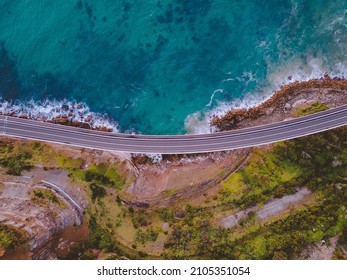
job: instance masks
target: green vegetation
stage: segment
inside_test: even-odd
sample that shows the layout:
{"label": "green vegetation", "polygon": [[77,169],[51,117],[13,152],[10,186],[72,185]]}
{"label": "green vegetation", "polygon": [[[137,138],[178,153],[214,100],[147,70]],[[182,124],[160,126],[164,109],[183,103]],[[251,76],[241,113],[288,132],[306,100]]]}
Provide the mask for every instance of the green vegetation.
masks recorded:
{"label": "green vegetation", "polygon": [[[127,199],[127,193],[121,191],[126,182],[114,163],[104,163],[91,166],[83,171],[85,164],[82,160],[55,155],[52,157],[57,167],[67,169],[72,180],[87,189],[92,203],[87,211],[88,215],[89,238],[83,242],[76,243],[65,258],[76,259],[93,259],[100,256],[111,259],[118,259],[124,257],[135,259],[144,258],[191,259],[290,259],[297,258],[308,246],[336,236],[339,238],[335,252],[335,258],[341,259],[346,257],[347,230],[347,127],[276,144],[267,149],[261,148],[252,148],[250,156],[243,166],[220,183],[220,189],[212,195],[207,194],[203,199],[188,205],[183,200],[174,201],[170,206],[163,208],[140,208]],[[273,199],[292,194],[302,187],[309,188],[312,193],[307,199],[289,210],[264,220],[259,219],[256,212],[266,203]],[[22,165],[34,166],[39,158],[35,149],[46,149],[41,145],[37,148],[24,150],[12,143],[10,148],[1,145],[0,163],[8,168],[7,162],[17,154]],[[238,225],[230,229],[221,227],[220,219],[235,212],[254,206],[246,217],[238,221]],[[34,198],[55,203],[52,194],[33,192]],[[323,106],[313,104],[312,111]],[[165,193],[169,197],[175,190]]]}
{"label": "green vegetation", "polygon": [[138,230],[135,237],[135,242],[143,245],[147,242],[154,242],[156,241],[159,234],[159,233],[152,228],[151,228],[144,231],[142,230]]}
{"label": "green vegetation", "polygon": [[66,207],[62,200],[57,197],[52,190],[46,189],[35,189],[32,191],[31,200],[32,202],[39,205],[44,206],[48,206],[49,201],[50,202],[57,205],[62,208],[64,208]]}
{"label": "green vegetation", "polygon": [[174,211],[172,209],[168,208],[163,208],[158,210],[158,215],[159,219],[165,222],[170,222],[174,221]]}
{"label": "green vegetation", "polygon": [[[90,237],[87,242],[80,243],[75,250],[75,258],[89,259],[95,257],[93,249],[101,250],[106,258],[116,259],[125,256],[129,258],[154,258],[150,255],[160,242],[164,242],[164,248],[159,258],[174,259],[200,258],[209,259],[296,259],[306,247],[334,236],[340,236],[335,254],[335,258],[344,258],[346,249],[347,215],[347,128],[342,128],[324,133],[277,144],[268,150],[253,149],[251,156],[242,168],[221,182],[221,189],[211,205],[200,203],[193,206],[178,202],[169,207],[161,208],[138,209],[122,203],[122,194],[118,189],[109,187],[109,181],[103,181],[100,177],[88,174],[83,180],[93,186],[91,197],[94,202],[89,211],[90,217],[89,225]],[[240,220],[237,226],[230,229],[222,228],[217,221],[219,217],[253,206],[260,206],[273,198],[279,198],[296,192],[298,187],[306,186],[311,190],[310,202],[304,203],[285,213],[264,221],[259,221],[255,210],[248,213],[246,217]],[[94,174],[106,174],[110,167],[94,166],[89,169]],[[165,230],[162,223],[166,223]]]}
{"label": "green vegetation", "polygon": [[219,200],[225,203],[233,203],[238,207],[245,208],[261,202],[267,202],[276,192],[276,197],[280,197],[295,192],[295,189],[300,182],[300,168],[295,164],[278,155],[277,153],[271,151],[265,152],[258,150],[254,150],[253,154],[249,159],[244,167],[222,182],[223,189],[218,197]]}
{"label": "green vegetation", "polygon": [[[81,158],[66,156],[55,151],[48,145],[35,142],[31,142],[17,141],[3,138],[0,142],[0,165],[6,168],[7,173],[13,175],[21,175],[22,171],[29,170],[34,167],[43,168],[44,170],[55,169],[65,169],[69,172],[69,176],[79,187],[89,190],[90,198],[94,202],[88,211],[89,226],[90,234],[89,239],[85,242],[81,242],[76,244],[67,258],[71,257],[74,253],[74,258],[90,259],[95,258],[94,249],[99,249],[105,252],[112,252],[121,256],[125,255],[134,258],[138,258],[139,254],[120,244],[117,240],[116,230],[120,230],[124,231],[128,226],[132,218],[128,215],[128,223],[124,222],[119,215],[122,204],[118,191],[126,184],[126,178],[118,172],[118,167],[117,163],[102,163],[83,169],[85,165],[85,161]],[[41,206],[47,206],[52,203],[63,208],[67,206],[51,190],[41,189],[34,189],[31,193],[31,201]],[[15,231],[5,230],[2,226],[1,231],[1,246],[5,248],[12,246],[10,241],[15,237]],[[115,210],[118,216],[110,218],[110,211],[108,209]],[[108,200],[112,197],[112,203]],[[135,237],[135,228],[133,235]]]}
{"label": "green vegetation", "polygon": [[327,105],[320,102],[315,102],[307,107],[301,108],[297,108],[295,113],[295,117],[299,117],[316,113],[329,109],[329,108]]}
{"label": "green vegetation", "polygon": [[[105,186],[118,189],[122,189],[126,183],[126,179],[121,175],[119,173],[115,167],[109,164],[102,163],[97,165],[92,165],[88,170],[82,170],[78,167],[69,167],[70,175],[73,178],[88,182],[93,182]],[[70,166],[80,164],[79,162],[73,162]]]}
{"label": "green vegetation", "polygon": [[23,170],[29,170],[34,167],[38,163],[44,163],[49,166],[52,158],[52,152],[46,145],[36,142],[31,142],[27,143],[17,142],[6,143],[0,142],[0,165],[6,167],[8,175],[13,175],[17,176],[21,175]]}
{"label": "green vegetation", "polygon": [[56,157],[56,161],[58,165],[58,167],[66,169],[80,169],[84,162],[83,159],[79,158],[75,159],[69,157],[65,157],[61,155],[57,155]]}
{"label": "green vegetation", "polygon": [[106,251],[106,252],[115,251],[116,247],[116,245],[112,237],[112,232],[100,226],[94,216],[91,216],[89,223],[90,234],[88,242],[89,247],[94,248],[99,248]]}
{"label": "green vegetation", "polygon": [[[343,251],[347,226],[347,140],[347,127],[278,144],[269,151],[265,152],[255,150],[253,155],[245,166],[222,183],[223,188],[217,200],[220,204],[211,209],[189,207],[185,209],[185,218],[178,220],[173,220],[172,230],[166,242],[163,257],[177,259],[199,257],[217,259],[295,259],[308,245],[327,240],[331,237],[341,235],[338,242],[339,246],[335,253],[337,258],[343,258]],[[245,208],[257,204],[264,203],[273,197],[279,197],[294,192],[298,186],[305,186],[310,188],[316,198],[313,203],[305,204],[283,216],[276,217],[264,223],[257,223],[255,213],[250,213],[248,217],[240,221],[238,229],[225,229],[213,224],[211,218],[217,210]]]}
{"label": "green vegetation", "polygon": [[146,212],[143,210],[142,209],[137,211],[131,210],[134,208],[129,208],[129,212],[132,219],[132,222],[135,229],[142,227],[146,227],[150,225],[151,223],[149,217],[150,219],[148,212]]}
{"label": "green vegetation", "polygon": [[1,248],[7,251],[10,251],[15,249],[22,244],[26,242],[26,240],[22,233],[12,227],[6,225],[0,224],[0,248]]}
{"label": "green vegetation", "polygon": [[96,259],[92,249],[100,249],[107,253],[109,252],[118,253],[119,255],[123,255],[122,249],[118,248],[118,243],[114,240],[113,236],[113,232],[104,228],[99,224],[94,216],[91,216],[89,220],[88,225],[90,233],[87,240],[83,242],[76,243],[71,249],[65,259],[86,259],[84,260]]}
{"label": "green vegetation", "polygon": [[338,241],[337,246],[335,252],[335,258],[338,259],[342,259],[346,260],[347,259],[346,255],[347,247],[347,230],[346,226],[343,230],[341,235]]}
{"label": "green vegetation", "polygon": [[341,233],[342,230],[347,227],[347,221],[345,218],[346,212],[341,210],[341,205],[346,204],[347,200],[347,194],[346,189],[342,191],[336,191],[336,187],[332,186],[323,191],[327,198],[325,201],[298,211],[296,211],[287,217],[265,225],[260,227],[256,230],[248,233],[232,241],[225,241],[225,243],[219,244],[215,247],[213,251],[208,252],[212,257],[217,258],[250,259],[263,259],[278,258],[280,252],[283,258],[287,258],[292,259],[299,255],[303,248],[310,244],[324,240]]}
{"label": "green vegetation", "polygon": [[10,175],[17,175],[15,176],[21,175],[22,170],[28,170],[33,167],[32,160],[32,154],[28,146],[29,145],[25,145],[21,146],[13,144],[11,144],[4,146],[0,147],[0,165],[7,167],[7,173]]}
{"label": "green vegetation", "polygon": [[7,168],[7,174],[19,176],[23,170],[29,170],[39,163],[43,164],[44,168],[56,168],[56,167],[68,170],[71,177],[82,181],[98,183],[105,186],[121,189],[125,185],[126,179],[117,170],[115,165],[107,163],[101,163],[97,165],[93,165],[85,171],[81,169],[84,163],[83,158],[73,158],[64,156],[55,152],[47,145],[36,142],[25,142],[13,141],[8,143],[0,142],[0,165]]}
{"label": "green vegetation", "polygon": [[79,242],[75,243],[73,247],[69,251],[69,253],[63,259],[80,259],[89,260],[97,258],[94,251],[94,249],[101,250],[107,259],[120,259],[124,257],[134,259],[138,259],[147,255],[142,252],[138,252],[128,248],[120,243],[117,239],[114,229],[103,226],[100,217],[97,218],[93,215],[91,215],[88,222],[89,234],[87,241]]}
{"label": "green vegetation", "polygon": [[94,183],[91,183],[89,186],[90,189],[92,193],[92,196],[91,196],[93,203],[97,199],[103,198],[106,194],[106,192],[105,188]]}
{"label": "green vegetation", "polygon": [[174,259],[191,258],[195,256],[200,256],[205,258],[207,248],[211,246],[211,250],[213,250],[213,244],[219,241],[223,238],[227,237],[228,230],[218,227],[214,227],[211,221],[214,213],[203,211],[202,209],[194,207],[188,205],[185,209],[183,218],[175,221],[172,225],[172,232],[169,236],[165,244],[165,249],[163,253],[164,258]]}

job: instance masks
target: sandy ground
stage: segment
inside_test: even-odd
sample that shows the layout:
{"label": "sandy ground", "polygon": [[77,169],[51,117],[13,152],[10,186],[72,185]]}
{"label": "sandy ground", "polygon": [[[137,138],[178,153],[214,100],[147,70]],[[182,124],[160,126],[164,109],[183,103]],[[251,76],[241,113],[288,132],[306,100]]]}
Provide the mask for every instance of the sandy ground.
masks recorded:
{"label": "sandy ground", "polygon": [[257,217],[261,220],[264,220],[276,215],[289,209],[293,206],[297,205],[297,204],[302,202],[305,198],[311,194],[310,190],[304,187],[294,194],[285,196],[279,199],[274,199],[265,204],[260,210],[256,212]]}
{"label": "sandy ground", "polygon": [[184,157],[177,161],[165,161],[158,164],[138,166],[139,173],[134,184],[131,185],[126,191],[132,201],[139,201],[154,204],[164,204],[171,200],[167,198],[174,197],[183,199],[197,196],[202,194],[211,187],[217,187],[218,183],[234,170],[243,158],[245,158],[249,151],[248,149],[239,149],[241,150],[210,154],[208,157],[202,156],[192,158]]}
{"label": "sandy ground", "polygon": [[281,198],[277,199],[273,199],[263,205],[263,207],[259,209],[256,207],[252,207],[239,211],[233,213],[222,218],[218,219],[218,223],[222,226],[226,228],[231,228],[238,225],[241,220],[247,217],[250,212],[254,212],[256,216],[258,222],[260,222],[283,213],[300,204],[305,201],[305,199],[312,193],[308,188],[303,187],[294,194],[285,196]]}
{"label": "sandy ground", "polygon": [[256,210],[256,207],[252,207],[244,210],[238,211],[219,219],[218,221],[218,225],[219,224],[225,228],[232,228],[238,225],[241,220],[247,217],[248,213],[253,212]]}

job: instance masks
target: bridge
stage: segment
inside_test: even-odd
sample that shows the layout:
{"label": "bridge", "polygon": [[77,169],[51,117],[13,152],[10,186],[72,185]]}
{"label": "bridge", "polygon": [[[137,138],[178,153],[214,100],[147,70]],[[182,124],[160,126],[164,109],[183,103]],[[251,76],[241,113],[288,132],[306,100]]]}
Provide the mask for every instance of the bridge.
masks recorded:
{"label": "bridge", "polygon": [[36,140],[47,142],[95,149],[136,153],[173,154],[179,154],[200,153],[222,151],[263,145],[305,136],[325,131],[346,125],[347,123],[347,104],[336,108],[305,116],[289,120],[258,126],[208,134],[162,135],[139,135],[116,133],[103,132],[36,121],[32,120],[6,116],[0,116],[0,126],[2,135],[12,137]]}

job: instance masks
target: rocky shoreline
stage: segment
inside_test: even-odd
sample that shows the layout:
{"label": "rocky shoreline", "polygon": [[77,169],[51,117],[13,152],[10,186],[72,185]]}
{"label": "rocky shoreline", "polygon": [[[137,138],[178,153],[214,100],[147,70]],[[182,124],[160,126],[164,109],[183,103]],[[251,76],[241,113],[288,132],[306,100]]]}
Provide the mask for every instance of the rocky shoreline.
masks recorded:
{"label": "rocky shoreline", "polygon": [[101,117],[99,116],[93,116],[96,115],[92,113],[88,113],[89,108],[85,104],[72,102],[67,102],[62,104],[55,108],[50,111],[51,116],[40,114],[30,113],[30,109],[23,108],[23,106],[16,106],[16,104],[12,105],[6,102],[7,103],[0,103],[0,115],[4,115],[8,116],[47,122],[70,126],[109,132],[114,132],[113,127],[105,125],[100,125],[96,119]]}
{"label": "rocky shoreline", "polygon": [[287,114],[293,107],[297,107],[299,102],[296,104],[294,103],[301,100],[301,103],[305,103],[304,100],[313,100],[325,103],[331,107],[335,107],[347,103],[347,97],[346,93],[347,89],[347,80],[345,79],[336,77],[332,78],[326,74],[321,79],[317,79],[306,81],[297,81],[283,86],[277,91],[267,100],[259,105],[248,109],[233,109],[228,112],[222,117],[214,116],[211,122],[211,126],[213,126],[220,131],[262,124],[283,120],[289,114]]}
{"label": "rocky shoreline", "polygon": [[[271,98],[257,106],[247,109],[233,109],[220,118],[216,116],[212,119],[211,124],[217,131],[236,129],[272,123],[281,121],[295,117],[295,110],[306,107],[316,102],[322,103],[330,108],[333,108],[347,103],[347,80],[339,78],[331,78],[326,75],[320,79],[299,82],[295,82],[282,86],[280,90],[276,91]],[[193,154],[189,155],[162,155],[162,162],[176,163],[185,158],[193,160],[196,158],[206,158],[211,157],[211,154]],[[158,162],[154,162],[150,156],[144,155],[132,155],[132,160],[137,167],[152,165],[156,166]],[[218,152],[220,157],[227,157],[228,153]]]}
{"label": "rocky shoreline", "polygon": [[[260,119],[262,124],[281,120],[276,117],[275,119],[271,118],[277,112],[287,113],[291,109],[293,101],[304,95],[308,95],[310,99],[323,99],[324,103],[331,103],[331,100],[326,100],[326,96],[339,95],[336,100],[342,104],[347,103],[347,98],[344,96],[347,89],[347,79],[335,77],[333,78],[326,74],[322,78],[305,81],[297,81],[284,85],[267,100],[257,106],[246,109],[232,109],[223,116],[214,116],[209,124],[218,131],[234,129],[259,124]],[[69,104],[63,104],[58,108],[54,109],[54,116],[50,117],[33,114],[14,109],[1,103],[0,104],[0,115],[2,115],[47,122],[76,127],[108,132],[115,132],[111,126],[97,124],[94,114],[85,114],[85,105],[73,102]],[[329,104],[334,107],[339,105]]]}

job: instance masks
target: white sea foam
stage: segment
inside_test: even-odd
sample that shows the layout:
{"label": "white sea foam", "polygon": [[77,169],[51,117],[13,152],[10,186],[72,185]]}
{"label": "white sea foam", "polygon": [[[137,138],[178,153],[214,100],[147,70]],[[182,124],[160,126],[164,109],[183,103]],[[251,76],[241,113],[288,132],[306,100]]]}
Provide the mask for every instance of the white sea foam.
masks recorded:
{"label": "white sea foam", "polygon": [[0,113],[4,115],[9,114],[16,116],[26,115],[28,118],[38,120],[51,120],[56,117],[60,117],[64,115],[70,120],[75,120],[88,123],[92,128],[105,127],[112,130],[114,132],[118,132],[118,124],[106,115],[102,115],[91,111],[87,104],[64,100],[51,100],[37,101],[31,100],[26,102],[20,101],[6,101],[0,99]]}
{"label": "white sea foam", "polygon": [[199,111],[199,112],[194,113],[186,117],[184,125],[186,130],[188,134],[200,134],[209,133],[213,132],[211,127],[210,124],[210,118],[206,115],[208,114]]}
{"label": "white sea foam", "polygon": [[[269,73],[267,77],[266,85],[252,92],[245,94],[242,99],[236,99],[231,102],[227,102],[215,100],[217,105],[212,109],[196,112],[187,116],[185,122],[185,129],[188,134],[194,134],[211,133],[215,131],[215,128],[211,128],[210,123],[213,117],[216,116],[220,117],[224,115],[231,109],[245,109],[256,106],[270,98],[274,92],[278,90],[283,85],[296,81],[304,81],[321,78],[326,73],[333,77],[338,77],[343,78],[347,77],[347,67],[345,63],[341,62],[337,63],[333,67],[329,67],[323,59],[314,58],[309,56],[304,61],[300,58],[293,59],[289,62],[282,65],[278,65],[269,67]],[[249,72],[245,72],[243,76],[239,79],[247,77],[246,83],[251,80],[254,81],[255,79],[253,74]],[[216,90],[212,95],[210,101],[207,105],[212,104],[212,100],[215,96]],[[221,91],[224,89],[219,89],[217,91]]]}
{"label": "white sea foam", "polygon": [[222,89],[218,89],[214,91],[211,96],[210,99],[209,103],[205,106],[207,107],[211,107],[212,103],[213,103],[213,99],[214,99],[216,94],[218,93],[222,93],[225,91]]}

